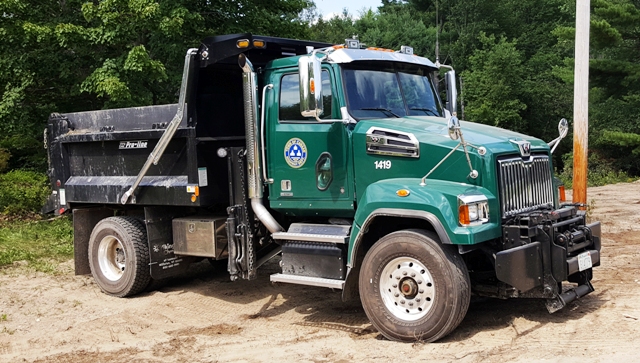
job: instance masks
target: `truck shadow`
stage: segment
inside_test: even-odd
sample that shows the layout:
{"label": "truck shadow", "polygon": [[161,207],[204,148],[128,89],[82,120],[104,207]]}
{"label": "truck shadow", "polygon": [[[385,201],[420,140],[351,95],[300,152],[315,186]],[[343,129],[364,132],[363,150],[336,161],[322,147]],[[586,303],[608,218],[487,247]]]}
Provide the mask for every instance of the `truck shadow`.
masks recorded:
{"label": "truck shadow", "polygon": [[[276,262],[262,267],[257,279],[251,281],[241,280],[232,283],[225,271],[215,271],[206,261],[192,266],[185,276],[162,281],[154,288],[158,291],[165,293],[176,291],[190,292],[242,307],[258,301],[265,301],[252,312],[239,317],[250,320],[279,317],[295,325],[348,332],[354,338],[362,337],[384,339],[371,325],[359,302],[343,303],[341,299],[341,292],[324,288],[289,284],[272,284],[269,280],[269,274],[280,272]],[[571,303],[563,309],[553,314],[547,312],[543,300],[533,299],[518,299],[504,300],[473,297],[467,315],[458,328],[438,343],[447,343],[463,341],[483,332],[500,330],[506,328],[513,329],[514,338],[523,337],[550,324],[560,324],[581,318],[586,314],[597,310],[608,301],[607,289],[593,293]]]}
{"label": "truck shadow", "polygon": [[560,324],[579,319],[598,310],[608,301],[608,288],[600,291],[596,291],[580,299],[568,304],[565,308],[552,314],[548,313],[543,299],[515,299],[505,300],[473,297],[467,315],[458,328],[451,334],[440,341],[444,343],[462,341],[484,332],[501,330],[506,328],[513,329],[512,339],[519,339],[550,325]]}

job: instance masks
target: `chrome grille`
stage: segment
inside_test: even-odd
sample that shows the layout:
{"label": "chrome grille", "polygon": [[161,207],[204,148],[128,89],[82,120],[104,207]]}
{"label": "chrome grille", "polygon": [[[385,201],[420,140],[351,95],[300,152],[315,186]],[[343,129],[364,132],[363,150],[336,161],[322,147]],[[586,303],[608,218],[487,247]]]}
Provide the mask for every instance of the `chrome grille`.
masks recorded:
{"label": "chrome grille", "polygon": [[548,155],[532,155],[528,160],[524,160],[520,157],[511,157],[499,160],[499,173],[500,193],[502,213],[503,218],[529,211],[542,207],[553,205],[553,187],[550,163]]}

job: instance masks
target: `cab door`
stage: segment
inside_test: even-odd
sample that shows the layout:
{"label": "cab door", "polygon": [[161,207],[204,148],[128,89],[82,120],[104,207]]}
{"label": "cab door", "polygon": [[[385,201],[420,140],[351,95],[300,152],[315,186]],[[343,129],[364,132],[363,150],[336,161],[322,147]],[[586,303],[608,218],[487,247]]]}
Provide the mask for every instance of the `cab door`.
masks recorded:
{"label": "cab door", "polygon": [[[350,134],[345,124],[339,121],[323,123],[311,118],[302,117],[300,111],[299,77],[296,69],[275,73],[272,78],[275,89],[271,93],[274,102],[268,102],[268,117],[267,140],[269,178],[274,180],[269,186],[270,207],[289,215],[314,216],[352,217],[354,212],[354,193],[352,183],[353,179],[350,150]],[[324,111],[322,119],[340,119],[339,104],[333,96],[336,90],[334,78],[330,68],[323,68],[322,74]]]}

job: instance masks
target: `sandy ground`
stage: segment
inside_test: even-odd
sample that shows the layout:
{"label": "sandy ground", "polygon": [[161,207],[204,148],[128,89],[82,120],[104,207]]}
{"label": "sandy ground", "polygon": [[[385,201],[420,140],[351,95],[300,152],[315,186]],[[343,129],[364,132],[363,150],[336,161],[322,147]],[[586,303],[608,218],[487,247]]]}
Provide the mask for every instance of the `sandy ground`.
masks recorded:
{"label": "sandy ground", "polygon": [[230,282],[222,273],[216,273],[206,262],[195,265],[188,277],[168,283],[156,290],[128,299],[112,298],[102,293],[89,276],[73,276],[72,261],[60,265],[62,273],[56,276],[30,272],[26,267],[11,267],[0,270],[0,362],[262,362],[266,361],[313,362],[423,361],[440,362],[640,362],[640,278],[637,273],[640,260],[640,182],[593,188],[588,191],[593,207],[592,217],[603,222],[604,233],[602,266],[596,269],[593,283],[597,291],[553,314],[548,314],[542,301],[474,299],[466,318],[452,334],[437,343],[396,343],[385,340],[369,323],[361,307],[343,305],[339,294],[328,289],[282,284],[269,284],[269,275],[278,271],[275,263],[260,271],[260,277],[255,281]]}

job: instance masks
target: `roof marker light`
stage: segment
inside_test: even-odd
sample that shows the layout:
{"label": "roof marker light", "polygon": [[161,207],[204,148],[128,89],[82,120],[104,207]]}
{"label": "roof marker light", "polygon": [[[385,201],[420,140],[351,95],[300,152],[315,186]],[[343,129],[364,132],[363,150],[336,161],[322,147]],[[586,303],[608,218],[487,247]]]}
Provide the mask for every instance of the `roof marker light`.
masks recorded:
{"label": "roof marker light", "polygon": [[345,39],[345,42],[346,48],[351,49],[360,49],[360,43],[358,39]]}
{"label": "roof marker light", "polygon": [[414,51],[412,47],[406,46],[402,45],[404,46],[401,46],[400,53],[401,53],[409,55],[413,55],[414,53]]}

